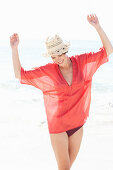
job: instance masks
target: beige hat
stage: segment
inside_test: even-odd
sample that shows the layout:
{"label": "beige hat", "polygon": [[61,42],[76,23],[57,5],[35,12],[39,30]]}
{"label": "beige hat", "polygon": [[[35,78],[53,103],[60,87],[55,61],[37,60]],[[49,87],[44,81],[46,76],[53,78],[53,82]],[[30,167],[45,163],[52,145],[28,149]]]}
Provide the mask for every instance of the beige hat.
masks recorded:
{"label": "beige hat", "polygon": [[43,56],[49,57],[53,55],[60,55],[66,52],[68,52],[69,46],[70,46],[70,42],[64,43],[62,39],[57,34],[52,37],[47,37],[45,44],[46,44],[47,51],[44,55],[43,53]]}

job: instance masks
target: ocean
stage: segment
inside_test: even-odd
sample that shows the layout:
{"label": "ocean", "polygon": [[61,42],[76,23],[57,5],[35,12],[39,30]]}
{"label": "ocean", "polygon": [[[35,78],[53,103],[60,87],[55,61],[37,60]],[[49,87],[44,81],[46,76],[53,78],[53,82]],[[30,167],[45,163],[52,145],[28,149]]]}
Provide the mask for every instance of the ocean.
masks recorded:
{"label": "ocean", "polygon": [[[1,152],[0,159],[5,161],[9,159],[10,155],[10,148],[14,146],[13,150],[18,149],[17,148],[17,145],[12,144],[9,142],[13,141],[18,138],[21,143],[19,146],[22,146],[22,138],[27,141],[27,139],[35,139],[35,135],[37,134],[37,130],[42,138],[41,130],[48,132],[47,127],[47,123],[44,105],[42,92],[34,87],[28,85],[20,84],[19,80],[15,79],[12,60],[11,50],[10,45],[8,41],[0,41],[0,102],[0,146]],[[85,134],[90,135],[95,134],[100,135],[109,134],[113,134],[113,54],[109,56],[109,61],[101,66],[96,72],[93,77],[92,84],[91,102],[89,116],[85,125],[88,130]],[[40,66],[52,61],[52,59],[43,57],[42,54],[46,51],[44,42],[37,40],[21,40],[19,47],[19,52],[20,60],[21,64],[24,69],[29,69],[36,66],[36,67]],[[71,40],[70,43],[71,44],[69,52],[68,51],[68,56],[79,54],[92,51],[98,51],[102,46],[101,42],[97,41],[81,40]],[[4,152],[4,148],[8,148],[7,157]],[[16,160],[16,158],[12,156],[12,161]],[[16,154],[20,150],[16,150]],[[27,161],[26,155],[24,155],[26,158]]]}

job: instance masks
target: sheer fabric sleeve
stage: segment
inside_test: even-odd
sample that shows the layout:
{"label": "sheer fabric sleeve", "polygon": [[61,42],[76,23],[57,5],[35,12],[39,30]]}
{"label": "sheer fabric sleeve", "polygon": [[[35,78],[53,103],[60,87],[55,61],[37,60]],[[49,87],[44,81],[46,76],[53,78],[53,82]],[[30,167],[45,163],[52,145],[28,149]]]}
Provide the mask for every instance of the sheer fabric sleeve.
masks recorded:
{"label": "sheer fabric sleeve", "polygon": [[78,56],[77,58],[79,66],[82,70],[85,78],[87,79],[91,79],[94,74],[101,65],[109,61],[109,59],[107,55],[106,51],[104,47],[103,47],[101,48],[100,48],[98,52],[91,52],[79,55]]}
{"label": "sheer fabric sleeve", "polygon": [[29,70],[24,70],[23,66],[22,68],[21,66],[21,76],[20,80],[19,80],[21,84],[25,84],[34,86],[35,87],[41,89],[39,90],[43,90],[43,78],[42,77],[44,76],[44,72],[42,68],[43,67],[39,67],[33,68]]}

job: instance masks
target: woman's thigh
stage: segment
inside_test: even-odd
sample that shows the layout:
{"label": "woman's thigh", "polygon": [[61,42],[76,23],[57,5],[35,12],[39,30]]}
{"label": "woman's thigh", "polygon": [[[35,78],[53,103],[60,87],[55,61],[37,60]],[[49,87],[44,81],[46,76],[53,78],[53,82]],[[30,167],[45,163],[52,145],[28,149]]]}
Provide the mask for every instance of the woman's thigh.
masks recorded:
{"label": "woman's thigh", "polygon": [[66,132],[61,132],[63,133],[54,134],[50,134],[51,143],[54,151],[57,162],[59,169],[70,169],[70,161],[69,157],[68,144],[69,146],[68,141],[68,136]]}
{"label": "woman's thigh", "polygon": [[72,135],[70,136],[68,141],[69,143],[69,153],[70,161],[70,165],[72,165],[72,164],[76,158],[79,151],[82,139],[83,135],[83,127],[82,127]]}

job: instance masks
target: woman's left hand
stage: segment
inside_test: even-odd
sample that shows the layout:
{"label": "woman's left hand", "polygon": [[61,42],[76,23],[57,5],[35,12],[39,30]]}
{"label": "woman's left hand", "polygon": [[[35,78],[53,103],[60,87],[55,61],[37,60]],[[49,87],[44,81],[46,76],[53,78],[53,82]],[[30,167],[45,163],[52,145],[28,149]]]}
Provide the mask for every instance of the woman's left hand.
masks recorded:
{"label": "woman's left hand", "polygon": [[95,15],[91,14],[89,15],[87,15],[87,19],[90,24],[96,28],[100,26],[98,18],[96,15],[95,13]]}

